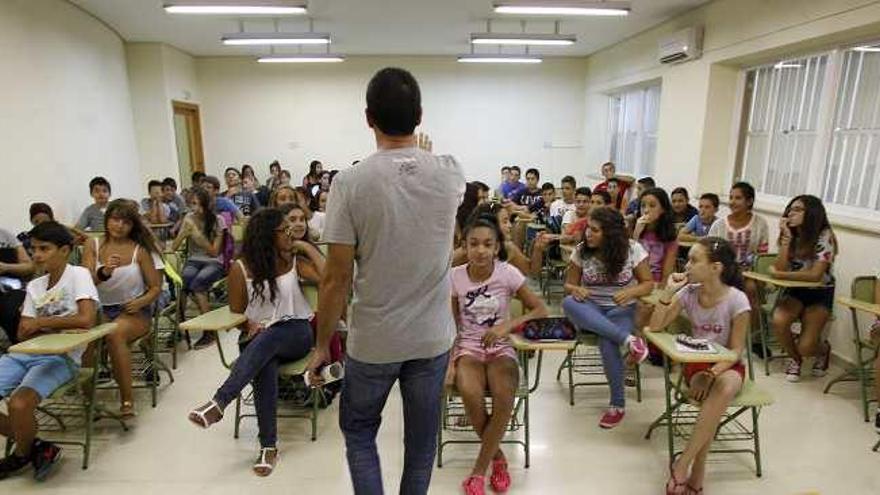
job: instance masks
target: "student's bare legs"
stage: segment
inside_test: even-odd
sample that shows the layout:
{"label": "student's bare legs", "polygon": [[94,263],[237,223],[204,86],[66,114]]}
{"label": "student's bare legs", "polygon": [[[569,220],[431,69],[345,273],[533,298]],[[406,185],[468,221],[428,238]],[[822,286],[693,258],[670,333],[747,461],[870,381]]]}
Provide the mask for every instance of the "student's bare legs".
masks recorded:
{"label": "student's bare legs", "polygon": [[759,283],[751,279],[744,279],[744,290],[749,300],[751,309],[750,312],[751,329],[759,329],[761,324],[760,317],[760,308],[761,304],[760,299],[760,291],[761,287]]}
{"label": "student's bare legs", "polygon": [[689,483],[693,487],[698,488],[702,485],[705,468],[705,459],[714,437],[721,418],[730,403],[742,387],[742,379],[736,371],[727,370],[716,378],[710,390],[707,398],[703,401],[697,421],[693,429],[690,439],[683,452],[675,462],[673,466],[673,474],[676,480],[687,479],[689,466],[693,465]]}
{"label": "student's bare legs", "polygon": [[[210,304],[207,292],[194,292],[193,297],[200,314],[204,314],[210,311]],[[214,342],[217,337],[215,332],[203,332],[201,337],[195,344],[195,349],[200,349],[208,346]]]}
{"label": "student's bare legs", "polygon": [[111,361],[114,378],[120,389],[121,413],[126,414],[133,412],[133,392],[131,372],[132,365],[129,344],[147,333],[149,329],[149,320],[145,315],[141,314],[134,315],[130,314],[122,314],[113,321],[117,326],[116,330],[105,338],[108,346],[108,353]]}
{"label": "student's bare legs", "polygon": [[802,327],[800,336],[798,340],[798,352],[802,357],[809,356],[816,356],[825,352],[825,348],[828,344],[822,340],[822,333],[830,317],[830,312],[826,307],[818,305],[813,305],[804,309],[801,318]]}
{"label": "student's bare legs", "polygon": [[21,387],[10,396],[8,403],[8,416],[0,414],[0,433],[8,438],[12,438],[15,444],[15,455],[22,457],[29,457],[36,437],[37,427],[35,416],[35,411],[40,401],[39,394],[31,388]]}
{"label": "student's bare legs", "polygon": [[788,355],[797,362],[801,364],[802,358],[798,346],[791,331],[791,327],[794,321],[800,317],[804,309],[802,303],[795,299],[787,297],[778,303],[773,313],[771,322],[772,328],[778,340]]}

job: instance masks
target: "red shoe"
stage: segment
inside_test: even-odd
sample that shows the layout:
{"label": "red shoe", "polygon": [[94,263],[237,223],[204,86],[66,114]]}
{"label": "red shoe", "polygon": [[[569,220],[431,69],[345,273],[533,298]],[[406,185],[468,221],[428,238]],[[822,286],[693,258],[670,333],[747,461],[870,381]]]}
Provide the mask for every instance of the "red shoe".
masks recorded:
{"label": "red shoe", "polygon": [[485,476],[473,475],[465,480],[462,485],[465,495],[485,495]]}
{"label": "red shoe", "polygon": [[492,473],[490,477],[490,484],[493,491],[497,493],[503,493],[507,492],[511,484],[511,477],[508,471],[508,466],[505,458],[499,458],[492,461]]}
{"label": "red shoe", "polygon": [[629,352],[627,358],[628,364],[633,365],[642,363],[649,355],[649,350],[646,342],[640,337],[634,337],[629,342]]}
{"label": "red shoe", "polygon": [[613,429],[621,423],[625,415],[625,409],[612,406],[608,408],[601,418],[599,424],[600,427],[606,429]]}

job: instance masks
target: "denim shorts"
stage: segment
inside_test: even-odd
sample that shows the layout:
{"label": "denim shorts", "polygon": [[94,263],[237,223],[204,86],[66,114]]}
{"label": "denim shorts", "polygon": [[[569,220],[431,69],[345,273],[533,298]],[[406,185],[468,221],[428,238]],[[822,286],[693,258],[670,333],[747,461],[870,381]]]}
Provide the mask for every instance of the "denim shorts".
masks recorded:
{"label": "denim shorts", "polygon": [[[114,305],[108,305],[102,306],[102,311],[107,320],[112,321],[116,319],[125,312],[125,304],[116,304]],[[138,313],[143,316],[149,319],[152,313],[152,304],[141,309]]]}
{"label": "denim shorts", "polygon": [[78,373],[78,366],[65,355],[35,355],[15,353],[11,353],[0,356],[0,397],[9,397],[17,390],[21,388],[29,388],[33,390],[39,395],[41,400],[45,399],[60,387],[75,378]]}

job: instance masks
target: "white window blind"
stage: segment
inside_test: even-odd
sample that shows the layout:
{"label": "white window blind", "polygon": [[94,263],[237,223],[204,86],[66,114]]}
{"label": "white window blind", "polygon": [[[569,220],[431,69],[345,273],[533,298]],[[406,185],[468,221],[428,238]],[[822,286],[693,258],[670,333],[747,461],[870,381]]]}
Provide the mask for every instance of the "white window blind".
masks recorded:
{"label": "white window blind", "polygon": [[660,94],[660,84],[632,89],[610,95],[609,102],[609,124],[610,142],[609,159],[615,163],[618,172],[641,176],[653,174],[655,162]]}

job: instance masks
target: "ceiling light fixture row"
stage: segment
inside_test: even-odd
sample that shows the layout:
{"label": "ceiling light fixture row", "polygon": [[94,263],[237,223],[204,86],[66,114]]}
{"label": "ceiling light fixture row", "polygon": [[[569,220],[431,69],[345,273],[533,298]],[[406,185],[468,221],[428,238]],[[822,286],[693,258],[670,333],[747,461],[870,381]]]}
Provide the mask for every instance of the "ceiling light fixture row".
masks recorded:
{"label": "ceiling light fixture row", "polygon": [[579,0],[551,0],[547,1],[527,0],[496,0],[493,4],[494,13],[501,14],[535,16],[627,16],[631,11],[631,2],[620,0],[589,1]]}
{"label": "ceiling light fixture row", "polygon": [[168,0],[163,5],[165,12],[173,14],[233,15],[238,16],[270,16],[293,15],[305,15],[307,11],[307,2],[301,0],[297,1],[287,0]]}

